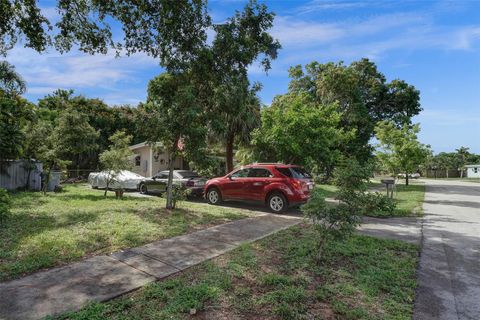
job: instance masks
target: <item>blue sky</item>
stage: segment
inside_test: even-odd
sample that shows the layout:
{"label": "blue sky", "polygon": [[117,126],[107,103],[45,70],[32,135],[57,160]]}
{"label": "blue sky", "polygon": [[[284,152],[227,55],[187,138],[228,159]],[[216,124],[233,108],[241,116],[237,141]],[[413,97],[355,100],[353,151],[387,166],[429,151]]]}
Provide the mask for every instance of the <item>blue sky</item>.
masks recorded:
{"label": "blue sky", "polygon": [[[268,75],[263,74],[257,64],[250,68],[250,79],[263,83],[262,102],[268,105],[274,96],[286,92],[289,80],[288,69],[291,65],[304,64],[315,60],[322,62],[343,60],[347,63],[365,57],[374,61],[389,80],[397,78],[405,80],[419,89],[421,93],[421,103],[424,111],[414,119],[422,124],[421,141],[431,145],[435,152],[450,151],[462,145],[470,148],[472,152],[480,153],[480,1],[338,1],[316,0],[299,1],[289,0],[263,1],[277,14],[272,34],[281,41],[283,48]],[[40,55],[19,45],[8,53],[7,60],[14,64],[27,81],[28,87],[27,98],[34,101],[58,88],[70,88],[89,97],[98,97],[110,104],[135,104],[145,99],[147,81],[162,71],[157,62],[146,55],[140,54],[129,57],[115,58],[114,54],[90,56],[73,51],[63,56],[52,50]],[[214,22],[220,22],[231,16],[235,9],[241,9],[246,1],[224,0],[209,0],[209,10]],[[55,21],[56,14],[51,1],[39,1],[46,14]]]}

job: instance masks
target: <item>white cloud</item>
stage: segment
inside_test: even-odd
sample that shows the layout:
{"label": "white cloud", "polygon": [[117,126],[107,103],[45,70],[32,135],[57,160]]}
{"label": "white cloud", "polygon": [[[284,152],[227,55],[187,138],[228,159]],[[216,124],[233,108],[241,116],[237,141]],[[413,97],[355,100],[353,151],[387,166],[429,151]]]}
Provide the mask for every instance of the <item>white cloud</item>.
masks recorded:
{"label": "white cloud", "polygon": [[160,68],[155,60],[144,54],[136,54],[129,57],[124,57],[116,58],[114,53],[110,53],[106,55],[89,55],[81,53],[70,53],[63,55],[55,52],[51,53],[39,54],[32,50],[18,47],[10,51],[7,57],[8,61],[15,65],[17,70],[25,79],[30,88],[29,93],[40,93],[46,88],[89,88],[94,87],[113,88],[117,83],[124,82],[134,83],[138,81],[138,73],[144,70],[152,68]]}
{"label": "white cloud", "polygon": [[350,1],[332,1],[318,0],[314,0],[298,8],[297,12],[302,14],[303,13],[310,13],[318,11],[335,10],[345,10],[356,9],[370,5],[368,2]]}
{"label": "white cloud", "polygon": [[277,17],[275,20],[275,25],[272,31],[273,36],[279,39],[281,44],[285,47],[294,46],[309,47],[327,43],[341,38],[345,36],[344,30],[337,25],[333,24],[326,24],[315,22],[310,22],[288,17]]}
{"label": "white cloud", "polygon": [[433,17],[427,14],[413,13],[396,13],[392,14],[377,15],[361,20],[357,18],[329,24],[302,20],[298,17],[277,17],[273,33],[280,41],[283,47],[277,66],[286,70],[290,65],[308,62],[314,60],[350,60],[365,57],[373,59],[382,59],[386,53],[395,50],[410,51],[427,49],[454,50],[469,50],[480,37],[480,26],[454,26],[444,27],[435,25]]}

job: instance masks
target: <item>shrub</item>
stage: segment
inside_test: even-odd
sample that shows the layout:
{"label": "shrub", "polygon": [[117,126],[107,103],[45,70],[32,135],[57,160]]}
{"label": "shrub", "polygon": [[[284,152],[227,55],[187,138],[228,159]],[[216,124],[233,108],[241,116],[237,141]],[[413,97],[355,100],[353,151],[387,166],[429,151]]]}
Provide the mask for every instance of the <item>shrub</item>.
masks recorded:
{"label": "shrub", "polygon": [[[173,208],[177,208],[177,203],[180,203],[181,201],[185,201],[191,193],[191,190],[182,185],[173,185],[172,192]],[[167,193],[165,192],[165,193],[161,196],[165,198],[167,197]]]}
{"label": "shrub", "polygon": [[305,216],[311,220],[314,226],[316,233],[315,249],[317,253],[317,262],[321,259],[324,246],[328,241],[342,239],[349,236],[354,232],[356,227],[361,221],[361,216],[370,213],[374,213],[378,215],[391,213],[395,207],[395,203],[390,199],[380,194],[368,192],[368,182],[373,172],[373,166],[369,163],[361,165],[355,160],[348,160],[343,167],[337,168],[334,173],[335,177],[335,184],[340,188],[337,195],[338,205],[330,205],[325,201],[325,197],[320,190],[315,190],[312,195],[308,203],[301,207]]}
{"label": "shrub", "polygon": [[5,189],[0,188],[0,226],[4,223],[8,216],[10,212],[11,199],[8,193]]}
{"label": "shrub", "polygon": [[360,216],[355,212],[355,208],[345,203],[341,203],[337,205],[331,205],[326,202],[324,197],[319,189],[313,191],[309,202],[302,206],[302,210],[305,216],[311,220],[316,233],[315,242],[315,250],[317,254],[316,259],[320,262],[325,244],[332,240],[337,240],[345,238],[351,235],[354,231],[356,227],[360,222]]}
{"label": "shrub", "polygon": [[396,204],[394,200],[384,195],[377,192],[372,193],[365,193],[362,200],[363,202],[362,206],[361,206],[363,210],[362,215],[366,215],[378,217],[382,217],[391,216],[394,210],[395,210]]}

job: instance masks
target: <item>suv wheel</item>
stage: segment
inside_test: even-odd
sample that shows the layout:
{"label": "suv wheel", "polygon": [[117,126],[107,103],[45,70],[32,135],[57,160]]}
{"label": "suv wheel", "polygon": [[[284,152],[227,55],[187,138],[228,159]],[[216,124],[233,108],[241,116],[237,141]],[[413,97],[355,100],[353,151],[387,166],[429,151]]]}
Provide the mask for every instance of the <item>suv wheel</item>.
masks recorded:
{"label": "suv wheel", "polygon": [[210,188],[207,193],[207,199],[208,203],[215,205],[215,204],[219,204],[221,201],[221,196],[219,190],[216,188]]}
{"label": "suv wheel", "polygon": [[267,204],[269,208],[272,212],[278,213],[282,212],[286,210],[288,205],[286,199],[284,195],[278,192],[271,193],[267,200]]}
{"label": "suv wheel", "polygon": [[140,187],[140,193],[145,194],[149,193],[148,192],[147,186],[145,184],[141,184]]}

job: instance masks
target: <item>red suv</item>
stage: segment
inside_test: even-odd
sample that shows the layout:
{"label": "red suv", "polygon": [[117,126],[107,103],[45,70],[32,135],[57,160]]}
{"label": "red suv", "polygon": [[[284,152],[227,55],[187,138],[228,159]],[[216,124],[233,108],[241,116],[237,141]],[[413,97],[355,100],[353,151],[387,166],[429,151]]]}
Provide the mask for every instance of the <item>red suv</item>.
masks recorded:
{"label": "red suv", "polygon": [[235,170],[223,177],[215,178],[208,181],[205,186],[205,197],[210,204],[217,204],[224,200],[237,200],[261,202],[265,204],[274,212],[281,212],[292,206],[304,203],[309,199],[310,191],[314,185],[310,174],[301,167],[294,165],[288,165],[277,163],[259,163],[241,167]]}

